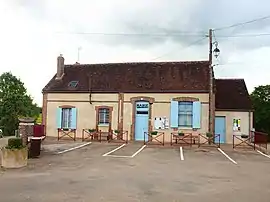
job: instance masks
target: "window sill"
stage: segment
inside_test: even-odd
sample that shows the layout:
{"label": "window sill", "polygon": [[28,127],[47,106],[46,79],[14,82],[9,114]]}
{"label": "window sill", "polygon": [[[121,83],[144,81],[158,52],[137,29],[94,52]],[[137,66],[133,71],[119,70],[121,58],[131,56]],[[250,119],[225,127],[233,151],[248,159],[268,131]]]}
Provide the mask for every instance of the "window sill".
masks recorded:
{"label": "window sill", "polygon": [[178,127],[178,130],[193,130],[193,128],[191,127]]}
{"label": "window sill", "polygon": [[75,128],[59,128],[60,130],[67,131],[73,130]]}
{"label": "window sill", "polygon": [[98,126],[109,126],[109,124],[98,124]]}

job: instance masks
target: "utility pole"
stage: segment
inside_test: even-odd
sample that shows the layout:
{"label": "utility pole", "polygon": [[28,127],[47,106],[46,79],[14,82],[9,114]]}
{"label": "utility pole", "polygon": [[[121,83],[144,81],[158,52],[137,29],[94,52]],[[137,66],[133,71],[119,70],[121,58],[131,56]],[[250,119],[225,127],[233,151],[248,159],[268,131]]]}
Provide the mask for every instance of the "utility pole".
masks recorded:
{"label": "utility pole", "polygon": [[213,30],[211,29],[209,29],[209,130],[208,130],[213,136],[214,138],[214,131],[215,113],[215,106],[214,89],[214,75],[212,63],[213,45],[212,34],[213,36]]}

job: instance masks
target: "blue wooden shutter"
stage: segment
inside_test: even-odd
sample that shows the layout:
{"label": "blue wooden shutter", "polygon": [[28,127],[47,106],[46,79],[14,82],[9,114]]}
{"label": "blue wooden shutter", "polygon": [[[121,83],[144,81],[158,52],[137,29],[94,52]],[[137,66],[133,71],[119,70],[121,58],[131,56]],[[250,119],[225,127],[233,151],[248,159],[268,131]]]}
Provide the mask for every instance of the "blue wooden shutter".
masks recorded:
{"label": "blue wooden shutter", "polygon": [[170,116],[170,124],[171,128],[178,128],[178,101],[171,101]]}
{"label": "blue wooden shutter", "polygon": [[77,123],[77,109],[76,108],[72,108],[71,111],[71,124],[70,128],[72,129],[76,129]]}
{"label": "blue wooden shutter", "polygon": [[197,101],[193,102],[193,128],[201,128],[201,102]]}
{"label": "blue wooden shutter", "polygon": [[56,117],[56,124],[57,128],[62,128],[62,108],[57,108]]}

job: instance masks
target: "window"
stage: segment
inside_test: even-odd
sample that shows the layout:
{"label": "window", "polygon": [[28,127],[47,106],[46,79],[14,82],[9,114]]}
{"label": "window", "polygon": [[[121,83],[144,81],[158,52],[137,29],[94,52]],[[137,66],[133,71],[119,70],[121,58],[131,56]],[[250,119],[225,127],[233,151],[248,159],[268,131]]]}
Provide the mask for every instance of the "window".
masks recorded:
{"label": "window", "polygon": [[61,128],[70,128],[71,126],[71,125],[72,117],[71,119],[72,113],[72,109],[70,108],[62,108],[62,115],[61,124]]}
{"label": "window", "polygon": [[109,124],[110,112],[109,108],[100,108],[98,111],[98,124]]}
{"label": "window", "polygon": [[189,102],[183,101],[184,102],[180,101],[182,102],[178,102],[178,126],[181,127],[192,127],[193,113],[193,102]]}
{"label": "window", "polygon": [[56,113],[56,124],[58,129],[76,129],[77,127],[77,109],[73,106],[68,105],[58,106]]}
{"label": "window", "polygon": [[70,81],[68,85],[69,87],[76,88],[78,84],[78,81]]}
{"label": "window", "polygon": [[241,130],[240,123],[240,119],[233,119],[233,131],[238,132],[236,131],[240,132]]}

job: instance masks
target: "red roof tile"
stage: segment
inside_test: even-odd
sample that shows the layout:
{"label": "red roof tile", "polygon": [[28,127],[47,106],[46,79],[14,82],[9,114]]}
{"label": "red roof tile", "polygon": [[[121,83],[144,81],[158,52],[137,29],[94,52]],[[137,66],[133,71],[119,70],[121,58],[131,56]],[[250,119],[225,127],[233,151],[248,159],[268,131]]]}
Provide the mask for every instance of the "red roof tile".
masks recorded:
{"label": "red roof tile", "polygon": [[252,106],[250,97],[245,83],[244,79],[216,79],[215,81],[216,91],[215,96],[215,101],[216,109],[219,110],[244,110],[244,111],[248,110],[252,110]]}
{"label": "red roof tile", "polygon": [[[100,92],[104,93],[111,92],[184,92],[208,92],[209,68],[209,61],[199,61],[193,62],[152,62],[130,63],[93,64],[81,65],[66,65],[64,70],[65,74],[62,80],[58,81],[53,78],[44,88],[42,92],[90,92]],[[77,87],[73,88],[68,85],[72,81],[78,81]]]}
{"label": "red roof tile", "polygon": [[[176,92],[205,93],[209,92],[209,65],[208,61],[193,61],[191,62],[152,62],[130,63],[93,64],[79,65],[81,64],[70,65],[66,65],[64,70],[65,74],[61,80],[55,80],[56,75],[50,80],[48,84],[44,87],[43,92],[48,93],[55,93],[59,92],[68,93],[80,93],[84,92],[103,93],[116,93],[120,92],[125,93],[131,92],[136,93],[149,93]],[[216,110],[252,110],[251,103],[244,79],[216,79],[214,83],[216,87]],[[78,81],[77,85],[69,85],[73,81]]]}

